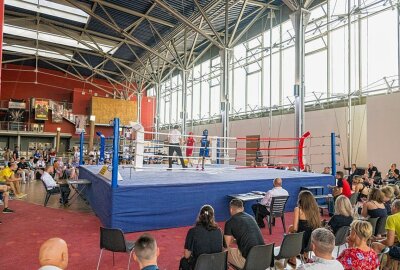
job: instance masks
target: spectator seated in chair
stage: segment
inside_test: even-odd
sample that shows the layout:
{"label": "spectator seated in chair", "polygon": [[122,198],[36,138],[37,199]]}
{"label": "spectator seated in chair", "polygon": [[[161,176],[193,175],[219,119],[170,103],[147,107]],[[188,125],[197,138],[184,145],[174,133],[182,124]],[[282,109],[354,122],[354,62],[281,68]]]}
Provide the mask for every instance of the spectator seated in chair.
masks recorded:
{"label": "spectator seated in chair", "polygon": [[366,172],[366,175],[368,179],[371,186],[381,184],[381,174],[377,168],[377,167],[372,164],[374,163],[369,163],[368,166],[368,168]]}
{"label": "spectator seated in chair", "polygon": [[386,187],[382,187],[381,190],[384,196],[383,202],[385,207],[387,211],[387,215],[391,215],[391,204],[394,198],[394,191],[392,187],[390,186],[384,186]]}
{"label": "spectator seated in chair", "polygon": [[364,217],[375,218],[386,217],[387,215],[387,211],[384,204],[384,195],[382,191],[380,189],[376,188],[371,188],[370,191],[367,201],[363,203],[361,214]]}
{"label": "spectator seated in chair", "polygon": [[[225,223],[224,234],[225,243],[228,250],[228,262],[238,268],[243,269],[246,261],[247,256],[251,248],[258,245],[265,245],[264,240],[260,230],[256,222],[253,217],[248,214],[244,212],[243,202],[237,199],[233,199],[230,203],[230,212],[231,218]],[[235,240],[237,244],[238,248],[233,248],[231,247]]]}
{"label": "spectator seated in chair", "polygon": [[353,220],[353,211],[350,200],[345,196],[341,195],[336,199],[335,204],[335,212],[334,214],[328,223],[328,226],[332,231],[335,234],[341,227],[346,226],[350,226]]}
{"label": "spectator seated in chair", "polygon": [[384,179],[384,182],[391,183],[396,183],[394,182],[398,181],[400,174],[399,170],[397,169],[397,165],[394,163],[392,163],[389,170]]}
{"label": "spectator seated in chair", "polygon": [[6,185],[10,186],[11,189],[14,194],[17,198],[21,198],[27,196],[27,194],[21,192],[20,185],[21,178],[17,178],[14,171],[16,171],[18,167],[17,168],[17,164],[13,163],[12,162],[9,166],[0,171],[0,184]]}
{"label": "spectator seated in chair", "polygon": [[63,239],[57,238],[52,238],[47,240],[41,245],[39,253],[39,260],[40,266],[39,270],[63,270],[67,268],[68,264],[68,250],[67,243]]}
{"label": "spectator seated in chair", "polygon": [[[312,193],[308,190],[304,190],[299,193],[297,206],[294,210],[294,219],[293,224],[289,228],[289,233],[293,233],[304,232],[302,247],[302,252],[307,248],[311,235],[312,231],[320,227],[321,227],[320,211],[319,210],[318,205]],[[288,263],[295,267],[296,265],[296,257],[289,259]],[[308,254],[304,253],[306,259]]]}
{"label": "spectator seated in chair", "polygon": [[133,255],[134,259],[138,264],[140,270],[157,270],[159,269],[157,265],[157,259],[160,253],[159,249],[157,246],[156,240],[149,234],[142,234],[136,241]]}
{"label": "spectator seated in chair", "polygon": [[55,174],[55,178],[58,179],[64,178],[63,177],[64,173],[65,169],[66,169],[62,160],[62,157],[60,157],[53,163]]}
{"label": "spectator seated in chair", "polygon": [[369,270],[375,270],[380,266],[379,260],[377,254],[373,249],[368,246],[368,240],[372,237],[373,233],[373,229],[371,224],[368,221],[356,220],[351,223],[350,235],[347,238],[348,245],[349,247],[342,252],[337,259],[343,266],[345,270],[352,270],[356,269]]}
{"label": "spectator seated in chair", "polygon": [[25,183],[28,181],[32,180],[34,177],[34,171],[30,169],[30,168],[24,157],[22,157],[21,156],[20,161],[17,165],[18,166],[17,173],[21,175],[23,183]]}
{"label": "spectator seated in chair", "polygon": [[264,218],[268,215],[270,214],[269,209],[272,199],[272,197],[281,196],[289,196],[289,194],[286,190],[282,188],[282,179],[280,178],[276,178],[273,182],[273,189],[270,190],[266,193],[264,198],[262,199],[260,203],[254,204],[252,205],[252,209],[254,213],[257,223],[260,228],[264,228],[265,227]]}
{"label": "spectator seated in chair", "polygon": [[[392,203],[391,210],[392,215],[387,218],[385,227],[387,234],[385,238],[379,240],[371,245],[378,254],[386,247],[390,247],[389,256],[388,257],[400,262],[400,244],[399,246],[400,238],[400,200],[397,199]],[[396,261],[395,267],[391,268],[385,268],[390,269],[396,270],[398,266]]]}
{"label": "spectator seated in chair", "polygon": [[200,210],[195,227],[191,228],[188,232],[186,237],[184,251],[184,256],[181,260],[179,270],[191,270],[195,268],[196,262],[198,257],[202,254],[207,254],[218,253],[223,251],[223,236],[221,231],[215,221],[214,209],[209,205],[204,205]]}
{"label": "spectator seated in chair", "polygon": [[41,178],[45,184],[48,191],[52,191],[52,192],[56,193],[60,192],[61,194],[60,203],[64,203],[64,205],[68,204],[68,199],[70,192],[70,190],[69,185],[61,181],[62,182],[56,182],[51,175],[54,173],[54,167],[51,165],[47,165],[46,169]]}
{"label": "spectator seated in chair", "polygon": [[335,247],[335,238],[334,234],[330,231],[324,228],[318,228],[312,232],[311,237],[311,248],[315,255],[312,259],[312,262],[300,265],[297,269],[302,270],[319,270],[323,269],[336,270],[342,270],[344,269],[340,262],[339,262],[332,257],[332,253]]}
{"label": "spectator seated in chair", "polygon": [[[3,212],[5,214],[10,213],[14,213],[14,211],[9,208],[8,209],[9,199],[9,193],[10,187],[6,185],[1,185],[0,183],[0,194],[2,195],[2,199],[4,206],[2,213]],[[0,223],[1,225],[1,221]]]}
{"label": "spectator seated in chair", "polygon": [[338,171],[336,174],[337,185],[335,186],[328,186],[333,188],[333,197],[336,199],[338,196],[343,195],[349,198],[351,197],[351,188],[349,184],[345,178],[344,180],[344,174],[342,171]]}

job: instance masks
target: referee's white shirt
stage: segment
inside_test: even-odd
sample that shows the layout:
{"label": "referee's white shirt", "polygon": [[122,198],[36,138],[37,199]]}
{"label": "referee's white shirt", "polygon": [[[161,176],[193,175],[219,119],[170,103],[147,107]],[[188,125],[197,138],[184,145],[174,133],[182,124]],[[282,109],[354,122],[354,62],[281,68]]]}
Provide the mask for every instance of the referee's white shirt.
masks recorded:
{"label": "referee's white shirt", "polygon": [[175,129],[171,130],[168,136],[169,142],[169,143],[174,144],[179,144],[180,142],[181,136],[181,132],[179,130]]}

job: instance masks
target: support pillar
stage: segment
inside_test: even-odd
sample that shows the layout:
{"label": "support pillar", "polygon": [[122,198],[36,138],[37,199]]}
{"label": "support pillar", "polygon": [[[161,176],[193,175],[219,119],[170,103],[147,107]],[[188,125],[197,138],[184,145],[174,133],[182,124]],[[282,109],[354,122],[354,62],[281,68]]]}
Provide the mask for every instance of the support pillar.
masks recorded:
{"label": "support pillar", "polygon": [[[229,128],[229,113],[230,109],[229,96],[229,68],[231,53],[229,46],[229,1],[225,1],[225,28],[224,43],[225,43],[224,47],[221,52],[222,73],[221,88],[220,94],[221,92],[221,107],[222,127],[223,145],[224,149],[223,154],[223,158],[228,158],[229,156],[228,146]],[[227,164],[229,160],[224,160],[224,163]]]}
{"label": "support pillar", "polygon": [[95,115],[91,115],[90,118],[90,126],[89,137],[88,152],[94,151],[93,150],[94,139],[95,127]]}
{"label": "support pillar", "polygon": [[[290,16],[295,32],[295,83],[294,87],[295,105],[295,137],[301,138],[304,133],[304,111],[305,85],[304,78],[305,74],[304,69],[305,71],[305,31],[310,17],[310,13],[307,9],[300,8],[300,9],[291,14]],[[296,142],[296,147],[300,146],[298,139]],[[297,156],[302,149],[297,148]],[[297,164],[300,162],[296,161],[294,162]]]}
{"label": "support pillar", "polygon": [[57,131],[56,134],[56,145],[55,149],[57,154],[58,154],[60,147],[60,139],[61,129],[59,126],[56,131]]}
{"label": "support pillar", "polygon": [[181,125],[182,126],[181,129],[182,134],[184,135],[186,134],[186,130],[187,112],[187,83],[189,72],[190,71],[182,70],[181,74],[182,78],[182,102],[181,113],[180,117],[182,122]]}
{"label": "support pillar", "polygon": [[398,62],[398,87],[400,90],[400,3],[398,3],[397,6],[397,41],[398,57],[397,56]]}
{"label": "support pillar", "polygon": [[158,133],[160,129],[160,114],[161,96],[161,86],[160,82],[157,82],[155,86],[156,94],[156,112],[154,122],[155,120],[155,132],[157,133],[155,138],[158,142],[159,138],[159,134]]}
{"label": "support pillar", "polygon": [[141,119],[142,105],[142,94],[141,90],[138,90],[137,95],[137,122],[140,123],[141,123]]}
{"label": "support pillar", "polygon": [[3,36],[4,18],[4,11],[5,7],[4,0],[0,0],[0,24],[1,22],[0,29],[0,96],[1,94],[1,86],[2,78],[1,74],[2,66],[2,52]]}
{"label": "support pillar", "polygon": [[347,15],[348,23],[347,28],[348,26],[348,104],[347,127],[347,140],[348,162],[347,166],[351,168],[352,160],[352,131],[353,133],[352,126],[352,95],[353,95],[351,87],[352,87],[352,53],[351,55],[352,49],[352,42],[351,19],[351,11],[352,7],[351,5],[351,1],[348,1],[348,11],[347,9],[348,14]]}

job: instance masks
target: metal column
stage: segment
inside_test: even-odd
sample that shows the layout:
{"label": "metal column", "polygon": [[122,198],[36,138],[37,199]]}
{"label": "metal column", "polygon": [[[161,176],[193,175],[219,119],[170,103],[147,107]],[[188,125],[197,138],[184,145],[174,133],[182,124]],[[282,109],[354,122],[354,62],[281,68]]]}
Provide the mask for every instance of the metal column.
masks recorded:
{"label": "metal column", "polygon": [[187,112],[187,87],[188,71],[184,70],[183,69],[181,73],[182,79],[182,100],[181,115],[180,115],[182,123],[181,131],[185,136],[186,132]]}
{"label": "metal column", "polygon": [[142,108],[141,110],[142,104],[142,94],[141,89],[138,89],[137,96],[137,122],[140,123],[141,123],[141,116]]}
{"label": "metal column", "polygon": [[[305,86],[304,80],[305,45],[305,30],[309,20],[310,16],[310,12],[305,9],[301,8],[296,11],[290,15],[291,20],[295,31],[295,83],[294,87],[295,105],[295,137],[301,138],[304,132],[304,108]],[[299,142],[297,141],[295,146],[299,146]],[[301,149],[297,149],[297,157],[298,155],[298,151]]]}
{"label": "metal column", "polygon": [[398,3],[397,6],[397,29],[398,39],[397,43],[398,51],[398,58],[397,56],[398,62],[398,87],[400,90],[400,3]]}
{"label": "metal column", "polygon": [[[274,14],[272,9],[270,9],[270,14],[269,12],[270,18],[270,24],[269,33],[270,37],[269,52],[270,59],[269,72],[269,80],[270,78],[269,85],[269,128],[268,137],[271,138],[272,136],[272,108],[272,80],[273,63],[272,58],[272,51],[273,43],[272,39],[273,37],[272,33],[273,25],[273,16]],[[271,152],[272,151],[268,150],[268,165],[271,164],[270,155],[271,157]],[[271,140],[268,143],[268,148],[270,148],[271,144]]]}
{"label": "metal column", "polygon": [[351,87],[352,81],[351,71],[352,69],[352,63],[351,59],[352,55],[351,52],[352,48],[351,43],[352,34],[351,29],[351,0],[347,0],[348,2],[347,18],[348,22],[348,99],[347,132],[347,140],[348,162],[348,167],[351,167],[352,161],[352,91]]}
{"label": "metal column", "polygon": [[158,134],[160,127],[160,114],[161,96],[161,86],[160,82],[157,82],[155,86],[156,98],[156,112],[154,122],[155,120],[155,132],[157,133],[155,138],[158,142],[159,138],[159,134]]}
{"label": "metal column", "polygon": [[[224,149],[223,158],[227,157],[229,156],[227,148],[228,146],[228,141],[227,137],[229,137],[229,112],[230,108],[229,99],[229,71],[230,55],[231,53],[228,47],[229,43],[229,1],[226,1],[225,8],[225,34],[224,39],[225,45],[222,51],[222,65],[223,73],[222,71],[221,92],[221,111],[222,121],[223,141],[223,145]],[[226,161],[223,162],[226,163]]]}

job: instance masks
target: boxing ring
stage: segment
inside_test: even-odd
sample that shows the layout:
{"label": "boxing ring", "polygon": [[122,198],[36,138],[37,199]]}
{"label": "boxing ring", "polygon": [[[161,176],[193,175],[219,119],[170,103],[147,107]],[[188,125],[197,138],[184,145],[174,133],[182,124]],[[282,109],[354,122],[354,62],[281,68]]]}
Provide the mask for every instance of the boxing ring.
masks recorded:
{"label": "boxing ring", "polygon": [[[187,169],[179,169],[167,170],[167,165],[143,165],[140,169],[134,166],[118,165],[118,149],[116,149],[113,159],[111,180],[99,174],[102,165],[80,166],[80,178],[90,180],[91,184],[84,192],[93,210],[105,227],[119,228],[126,232],[144,231],[193,225],[200,207],[207,203],[214,207],[217,221],[226,221],[229,217],[229,194],[242,194],[254,191],[266,191],[272,188],[273,179],[279,177],[283,179],[283,187],[289,192],[290,196],[287,204],[286,211],[292,211],[296,205],[299,191],[301,186],[325,185],[334,185],[334,179],[333,175],[327,175],[269,168],[269,166],[261,166],[257,168],[251,168],[244,166],[220,164],[222,165],[205,165],[205,170]],[[252,213],[250,207],[252,203],[247,203],[246,208],[247,213]],[[122,177],[123,181],[116,181],[119,173]],[[118,130],[118,120],[114,124],[114,129]],[[114,137],[118,140],[118,132],[114,132]],[[323,191],[328,192],[327,187]],[[117,148],[118,144],[114,143]]]}

